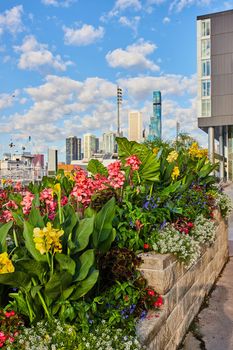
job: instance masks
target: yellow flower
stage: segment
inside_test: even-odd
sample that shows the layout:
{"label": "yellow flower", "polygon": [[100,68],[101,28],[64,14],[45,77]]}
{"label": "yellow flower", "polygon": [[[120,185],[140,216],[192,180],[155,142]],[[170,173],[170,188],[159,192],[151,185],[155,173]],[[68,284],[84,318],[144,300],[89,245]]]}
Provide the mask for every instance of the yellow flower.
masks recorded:
{"label": "yellow flower", "polygon": [[179,166],[175,166],[173,169],[173,171],[171,175],[172,179],[174,180],[180,175],[180,171],[178,167]]}
{"label": "yellow flower", "polygon": [[56,193],[61,193],[61,187],[60,183],[56,183],[54,186],[54,188],[53,188]]}
{"label": "yellow flower", "polygon": [[36,248],[42,255],[46,253],[50,252],[53,254],[56,252],[61,252],[62,250],[62,246],[60,242],[60,238],[64,233],[64,231],[62,230],[57,229],[53,228],[51,223],[49,221],[46,226],[42,229],[38,228],[39,227],[34,228],[33,233],[33,238],[35,245]]}
{"label": "yellow flower", "polygon": [[5,253],[0,254],[0,274],[10,273],[14,272],[15,269],[13,263],[12,265],[12,261],[9,259],[8,254],[7,252],[3,252]]}
{"label": "yellow flower", "polygon": [[153,150],[153,152],[156,156],[157,155],[159,151],[159,147],[155,147]]}
{"label": "yellow flower", "polygon": [[72,173],[68,171],[64,171],[64,175],[69,179],[73,181],[74,179],[74,177]]}
{"label": "yellow flower", "polygon": [[190,146],[189,151],[189,155],[192,157],[200,158],[207,157],[208,153],[208,150],[206,149],[200,149],[198,148],[198,144],[195,142]]}
{"label": "yellow flower", "polygon": [[174,150],[175,151],[171,151],[167,157],[166,160],[169,162],[167,163],[171,163],[175,161],[178,157],[178,153]]}

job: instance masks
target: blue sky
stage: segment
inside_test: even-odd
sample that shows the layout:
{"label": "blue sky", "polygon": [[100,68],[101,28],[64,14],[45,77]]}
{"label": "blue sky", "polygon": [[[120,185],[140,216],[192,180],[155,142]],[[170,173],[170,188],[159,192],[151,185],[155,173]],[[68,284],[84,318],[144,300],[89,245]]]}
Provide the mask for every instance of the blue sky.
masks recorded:
{"label": "blue sky", "polygon": [[198,139],[204,146],[207,142],[207,136],[197,128],[196,109],[196,15],[233,9],[233,1],[202,0],[25,0],[0,0],[0,154],[8,151],[11,139],[19,151],[22,146],[31,151],[47,153],[48,146],[59,148],[60,160],[65,160],[65,137],[72,135],[80,137],[87,131],[99,136],[105,131],[116,130],[116,88],[118,84],[123,90],[123,102],[121,114],[121,127],[127,137],[127,116],[129,110],[142,110],[144,127],[148,127],[150,117],[152,113],[152,90],[161,90],[163,102],[163,139],[174,138],[176,121],[180,122],[182,131],[187,132]]}

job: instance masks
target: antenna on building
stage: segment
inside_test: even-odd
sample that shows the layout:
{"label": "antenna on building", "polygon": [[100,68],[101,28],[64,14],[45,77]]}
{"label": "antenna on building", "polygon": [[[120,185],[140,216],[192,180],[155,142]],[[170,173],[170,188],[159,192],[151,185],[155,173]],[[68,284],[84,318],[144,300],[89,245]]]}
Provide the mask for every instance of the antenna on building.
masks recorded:
{"label": "antenna on building", "polygon": [[120,108],[122,104],[122,90],[118,85],[117,88],[117,135],[118,137],[121,136],[120,127]]}

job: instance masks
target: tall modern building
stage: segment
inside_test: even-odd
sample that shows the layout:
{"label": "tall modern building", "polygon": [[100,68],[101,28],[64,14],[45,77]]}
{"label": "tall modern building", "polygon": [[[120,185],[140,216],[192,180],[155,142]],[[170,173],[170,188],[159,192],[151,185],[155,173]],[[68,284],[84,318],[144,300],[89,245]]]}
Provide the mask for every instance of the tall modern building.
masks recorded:
{"label": "tall modern building", "polygon": [[84,159],[91,159],[91,158],[96,151],[96,139],[95,135],[93,135],[89,133],[85,134],[84,135]]}
{"label": "tall modern building", "polygon": [[[197,61],[198,83],[198,104],[197,108],[198,118],[198,127],[208,133],[208,138],[209,158],[214,163],[215,144],[215,140],[219,140],[220,170],[220,177],[224,178],[224,172],[225,156],[227,160],[227,178],[233,180],[233,10],[204,15],[197,17]],[[224,155],[225,145],[228,151]]]}
{"label": "tall modern building", "polygon": [[130,111],[128,115],[128,137],[129,141],[135,141],[139,143],[142,142],[143,137],[142,122],[142,113],[138,111]]}
{"label": "tall modern building", "polygon": [[50,149],[52,148],[48,149],[48,175],[55,175],[57,171],[58,163],[58,151],[55,149]]}
{"label": "tall modern building", "polygon": [[104,153],[111,153],[111,154],[115,152],[115,142],[116,134],[113,132],[110,131],[103,134],[103,149]]}
{"label": "tall modern building", "polygon": [[66,164],[71,164],[71,161],[74,160],[80,160],[81,158],[81,138],[77,138],[76,136],[71,136],[67,138],[66,139]]}
{"label": "tall modern building", "polygon": [[159,91],[153,91],[153,115],[150,119],[149,132],[148,139],[149,141],[153,141],[156,138],[161,138],[162,134],[162,124],[161,119],[162,107],[161,92]]}

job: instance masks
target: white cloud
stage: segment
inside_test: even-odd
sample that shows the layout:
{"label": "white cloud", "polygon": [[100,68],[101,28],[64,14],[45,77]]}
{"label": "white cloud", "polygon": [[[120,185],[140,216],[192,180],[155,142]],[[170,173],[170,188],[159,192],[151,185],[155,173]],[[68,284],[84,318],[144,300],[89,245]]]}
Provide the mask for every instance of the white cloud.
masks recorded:
{"label": "white cloud", "polygon": [[171,4],[170,5],[169,9],[170,11],[181,12],[184,8],[189,7],[193,5],[200,6],[208,6],[213,1],[211,0],[173,0]]}
{"label": "white cloud", "polygon": [[6,31],[9,32],[14,35],[19,32],[22,32],[24,28],[22,21],[23,7],[22,5],[18,5],[20,6],[16,6],[9,10],[6,10],[4,13],[0,14],[0,34],[2,34]]}
{"label": "white cloud", "polygon": [[11,107],[14,103],[14,97],[16,96],[16,92],[15,92],[11,94],[8,94],[4,93],[0,94],[0,110],[4,110],[3,109]]}
{"label": "white cloud", "polygon": [[99,28],[95,28],[91,25],[84,24],[80,29],[75,29],[69,28],[64,26],[63,28],[65,35],[64,33],[65,44],[69,45],[82,46],[88,45],[93,43],[97,41],[95,40],[102,39],[104,35],[104,28],[100,26]]}
{"label": "white cloud", "polygon": [[145,69],[153,71],[158,71],[160,67],[146,57],[154,52],[156,48],[156,45],[149,42],[145,42],[144,40],[139,40],[138,42],[132,45],[127,46],[126,49],[119,48],[107,53],[106,58],[107,61],[110,66],[115,68],[117,67],[121,67],[126,69],[130,68]]}
{"label": "white cloud", "polygon": [[233,1],[225,1],[224,4],[224,8],[225,10],[229,10],[233,8]]}
{"label": "white cloud", "polygon": [[163,19],[163,23],[166,24],[170,22],[171,21],[169,17],[164,17]]}
{"label": "white cloud", "polygon": [[48,50],[48,45],[39,43],[33,35],[25,36],[22,46],[14,46],[15,51],[20,53],[20,57],[19,59],[18,66],[20,69],[39,70],[43,67],[49,67],[57,70],[64,71],[67,69],[67,66],[73,64],[70,61],[64,62],[59,54],[54,56],[52,52]]}
{"label": "white cloud", "polygon": [[130,19],[125,16],[121,16],[119,19],[119,23],[123,26],[129,27],[129,28],[133,30],[133,31],[136,36],[138,27],[141,17],[140,16],[136,16]]}
{"label": "white cloud", "polygon": [[142,9],[142,5],[140,0],[116,0],[116,1],[113,8],[109,12],[104,14],[100,19],[101,20],[104,22],[112,18],[113,17],[117,16],[122,12],[126,10],[131,9],[135,11],[139,11]]}
{"label": "white cloud", "polygon": [[41,0],[42,3],[48,6],[63,7],[69,7],[73,2],[74,4],[75,0]]}

